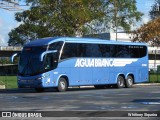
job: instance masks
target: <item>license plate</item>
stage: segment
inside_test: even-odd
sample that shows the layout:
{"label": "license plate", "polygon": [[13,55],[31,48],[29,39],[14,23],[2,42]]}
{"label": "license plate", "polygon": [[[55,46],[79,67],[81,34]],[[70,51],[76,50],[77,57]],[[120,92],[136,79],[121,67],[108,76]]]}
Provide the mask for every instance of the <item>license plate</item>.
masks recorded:
{"label": "license plate", "polygon": [[25,82],[30,83],[34,82],[32,81],[34,80],[28,80]]}
{"label": "license plate", "polygon": [[26,83],[32,83],[34,81],[32,80],[22,80],[19,82]]}

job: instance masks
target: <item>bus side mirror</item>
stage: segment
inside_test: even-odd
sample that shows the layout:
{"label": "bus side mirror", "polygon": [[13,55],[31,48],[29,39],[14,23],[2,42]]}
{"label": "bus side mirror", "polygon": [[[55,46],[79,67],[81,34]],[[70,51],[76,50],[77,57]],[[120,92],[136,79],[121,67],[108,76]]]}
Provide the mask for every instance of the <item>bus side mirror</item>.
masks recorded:
{"label": "bus side mirror", "polygon": [[11,57],[11,61],[13,64],[14,60],[14,59],[17,55],[19,57],[21,53],[16,53],[12,55]]}
{"label": "bus side mirror", "polygon": [[56,53],[57,51],[58,50],[55,50],[51,51],[47,51],[43,52],[40,56],[40,61],[42,62],[44,58],[45,55],[51,53]]}

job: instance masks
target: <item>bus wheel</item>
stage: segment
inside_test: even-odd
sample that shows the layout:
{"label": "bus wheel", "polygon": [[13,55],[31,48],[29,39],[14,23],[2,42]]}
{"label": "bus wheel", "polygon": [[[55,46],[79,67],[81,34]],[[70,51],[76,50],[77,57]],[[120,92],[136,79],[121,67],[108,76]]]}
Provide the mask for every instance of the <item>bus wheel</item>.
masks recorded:
{"label": "bus wheel", "polygon": [[45,90],[42,88],[35,88],[36,92],[43,92]]}
{"label": "bus wheel", "polygon": [[133,85],[133,81],[134,83],[133,77],[129,75],[130,76],[127,76],[126,82],[126,86],[127,88],[131,88]]}
{"label": "bus wheel", "polygon": [[117,88],[124,88],[125,86],[125,81],[123,76],[118,76],[117,81]]}
{"label": "bus wheel", "polygon": [[67,87],[67,82],[65,78],[60,78],[59,81],[57,89],[59,92],[63,92],[66,91]]}

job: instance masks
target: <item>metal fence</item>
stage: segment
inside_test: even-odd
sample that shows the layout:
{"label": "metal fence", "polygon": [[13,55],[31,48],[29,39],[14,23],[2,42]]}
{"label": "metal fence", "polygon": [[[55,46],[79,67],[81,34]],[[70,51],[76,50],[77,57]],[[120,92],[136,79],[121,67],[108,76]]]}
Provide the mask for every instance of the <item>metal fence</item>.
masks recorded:
{"label": "metal fence", "polygon": [[0,76],[7,76],[5,75],[10,76],[16,76],[17,75],[18,67],[17,65],[9,64],[5,65],[1,64],[0,67]]}
{"label": "metal fence", "polygon": [[22,49],[22,47],[9,46],[0,46],[0,51],[21,51]]}

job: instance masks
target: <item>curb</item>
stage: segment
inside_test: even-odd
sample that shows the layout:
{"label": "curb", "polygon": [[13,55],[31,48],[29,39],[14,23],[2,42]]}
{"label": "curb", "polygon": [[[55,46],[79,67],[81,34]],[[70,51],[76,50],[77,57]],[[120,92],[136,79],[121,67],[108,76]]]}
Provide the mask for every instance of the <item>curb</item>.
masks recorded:
{"label": "curb", "polygon": [[[133,86],[160,86],[160,83],[136,83],[138,84],[134,84]],[[94,88],[94,86],[77,86],[75,87],[68,87],[71,88]]]}
{"label": "curb", "polygon": [[160,83],[137,83],[139,84],[134,84],[134,86],[159,86],[160,84]]}
{"label": "curb", "polygon": [[[160,83],[136,83],[138,84],[134,84],[133,86],[160,86]],[[94,88],[94,86],[79,86],[81,87],[76,87],[79,88]],[[70,87],[73,88],[77,88],[75,87]]]}

